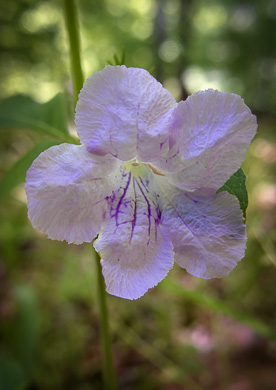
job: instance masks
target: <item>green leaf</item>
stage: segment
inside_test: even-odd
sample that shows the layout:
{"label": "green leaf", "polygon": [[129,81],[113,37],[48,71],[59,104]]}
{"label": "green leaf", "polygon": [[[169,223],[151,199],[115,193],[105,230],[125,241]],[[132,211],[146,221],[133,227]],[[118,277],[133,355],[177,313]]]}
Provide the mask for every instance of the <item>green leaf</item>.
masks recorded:
{"label": "green leaf", "polygon": [[0,389],[11,390],[21,390],[26,388],[28,383],[24,370],[20,364],[20,363],[13,359],[0,355]]}
{"label": "green leaf", "polygon": [[228,316],[233,318],[239,322],[243,323],[247,325],[253,330],[257,333],[270,339],[276,341],[276,331],[265,323],[248,314],[244,312],[239,311],[228,305],[228,303],[226,302],[210,296],[205,293],[195,290],[186,289],[186,288],[178,283],[173,282],[167,278],[161,285],[161,288],[174,293],[185,299],[205,308],[213,312]]}
{"label": "green leaf", "polygon": [[6,172],[0,181],[0,201],[4,199],[15,187],[25,181],[26,172],[29,168],[36,157],[42,152],[50,147],[61,143],[60,141],[46,140],[37,145],[29,151],[20,159],[14,164],[10,170]]}
{"label": "green leaf", "polygon": [[69,136],[67,129],[67,121],[65,95],[61,94],[57,94],[53,99],[46,103],[42,104],[38,103],[28,96],[22,95],[16,95],[6,99],[0,103],[0,128],[16,128],[33,130],[56,137],[64,141],[72,142],[72,137]]}
{"label": "green leaf", "polygon": [[3,327],[3,335],[10,355],[5,356],[4,354],[0,355],[0,389],[15,390],[22,390],[26,388],[32,377],[35,370],[36,362],[35,358],[36,356],[39,337],[39,310],[36,291],[30,285],[22,285],[16,287],[13,292],[15,307],[15,320],[11,323]]}
{"label": "green leaf", "polygon": [[240,207],[243,213],[244,218],[246,218],[246,210],[248,206],[248,195],[245,183],[246,181],[246,177],[242,169],[240,168],[236,173],[232,175],[228,181],[216,192],[218,193],[224,191],[226,191],[235,196],[238,200],[240,204]]}
{"label": "green leaf", "polygon": [[109,64],[113,66],[121,65],[125,65],[125,62],[126,52],[124,47],[122,50],[121,58],[116,54],[115,53],[112,59],[112,60],[105,61]]}
{"label": "green leaf", "polygon": [[122,65],[125,64],[126,55],[126,51],[125,48],[123,48],[122,53],[121,59],[121,63]]}
{"label": "green leaf", "polygon": [[13,355],[22,365],[26,374],[30,378],[34,370],[35,364],[35,356],[39,335],[39,312],[36,292],[32,286],[26,285],[16,286],[14,293],[14,297],[16,304],[16,323],[10,325],[10,350],[12,351]]}

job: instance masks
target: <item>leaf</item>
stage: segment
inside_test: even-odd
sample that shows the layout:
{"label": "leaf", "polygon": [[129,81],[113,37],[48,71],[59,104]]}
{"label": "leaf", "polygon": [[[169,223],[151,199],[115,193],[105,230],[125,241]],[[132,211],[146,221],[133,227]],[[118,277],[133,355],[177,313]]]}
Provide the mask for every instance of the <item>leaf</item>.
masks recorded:
{"label": "leaf", "polygon": [[19,362],[11,358],[6,357],[0,355],[0,388],[7,390],[21,390],[26,388],[28,383],[26,376],[22,367]]}
{"label": "leaf", "polygon": [[29,151],[20,159],[14,164],[10,170],[6,172],[0,181],[0,201],[4,199],[15,187],[25,181],[26,172],[29,168],[36,157],[42,152],[50,147],[54,145],[60,144],[62,142],[50,140],[45,140],[37,145]]}
{"label": "leaf", "polygon": [[67,129],[67,121],[65,95],[61,94],[57,94],[53,99],[46,103],[42,104],[38,103],[28,96],[22,95],[16,95],[6,99],[0,103],[0,128],[17,128],[34,130],[40,132],[56,137],[64,141],[72,142],[72,137],[69,136]]}
{"label": "leaf", "polygon": [[115,64],[117,65],[121,65],[120,62],[120,61],[117,55],[115,53],[113,59]]}
{"label": "leaf", "polygon": [[125,48],[123,48],[122,53],[121,60],[121,64],[125,64],[126,55],[126,51]]}
{"label": "leaf", "polygon": [[36,292],[32,286],[26,285],[16,286],[14,293],[14,297],[16,304],[16,323],[10,325],[10,350],[12,351],[13,355],[22,365],[27,376],[30,378],[34,370],[35,364],[35,356],[39,335],[39,312]]}
{"label": "leaf", "polygon": [[0,389],[15,390],[21,390],[25,389],[32,379],[36,364],[36,355],[39,336],[39,311],[36,292],[30,285],[22,285],[16,287],[13,292],[16,313],[15,320],[11,323],[3,327],[3,334],[9,352],[9,356],[0,355]]}
{"label": "leaf", "polygon": [[218,193],[224,191],[226,191],[231,194],[235,196],[238,200],[240,204],[240,207],[243,212],[243,215],[245,219],[246,217],[246,210],[248,206],[248,195],[245,183],[246,181],[246,177],[242,169],[240,168],[237,172],[233,174],[230,178],[217,192]]}
{"label": "leaf", "polygon": [[161,285],[162,288],[166,290],[174,293],[185,299],[205,308],[209,309],[210,311],[231,317],[238,321],[247,325],[253,330],[257,333],[270,339],[276,341],[276,331],[272,328],[270,328],[267,324],[244,312],[239,311],[233,308],[223,301],[196,290],[187,289],[183,286],[178,283],[173,282],[167,278]]}
{"label": "leaf", "polygon": [[122,50],[121,58],[116,54],[114,54],[114,55],[112,59],[113,60],[107,60],[106,62],[111,65],[114,66],[121,65],[125,65],[125,62],[126,52],[124,47]]}

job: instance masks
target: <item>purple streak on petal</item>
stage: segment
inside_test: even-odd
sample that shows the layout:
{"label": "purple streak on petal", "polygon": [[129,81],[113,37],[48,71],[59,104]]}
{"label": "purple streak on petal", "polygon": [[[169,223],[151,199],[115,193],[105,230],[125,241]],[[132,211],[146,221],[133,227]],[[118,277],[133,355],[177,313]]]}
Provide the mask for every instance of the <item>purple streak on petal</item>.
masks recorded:
{"label": "purple streak on petal", "polygon": [[146,182],[146,186],[145,184],[140,176],[139,175],[139,179],[141,183],[148,194],[150,192],[148,188],[146,187],[149,185],[149,181],[147,179]]}
{"label": "purple streak on petal", "polygon": [[120,207],[126,194],[129,187],[129,186],[131,179],[131,172],[129,172],[128,176],[128,180],[126,184],[126,187],[124,189],[122,196],[121,196],[117,205],[115,214],[116,222],[116,226],[119,226],[118,219],[118,215],[120,211]]}
{"label": "purple streak on petal", "polygon": [[[157,197],[156,200],[156,204],[152,198],[151,200],[152,202],[155,207],[156,213],[157,214],[157,218],[154,217],[155,221],[155,240],[157,243],[157,228],[160,223],[161,219],[161,212],[158,204]],[[150,193],[149,189],[147,187],[141,177],[139,177],[139,179],[142,185],[148,194],[149,193]],[[149,181],[147,180],[146,179],[146,184],[149,185]],[[142,192],[144,196],[145,197],[144,193]],[[148,205],[149,207],[149,202]]]}
{"label": "purple streak on petal", "polygon": [[186,193],[184,194],[185,196],[186,197],[190,200],[194,202],[195,204],[199,202],[198,201],[192,198],[187,194]]}
{"label": "purple streak on petal", "polygon": [[115,151],[115,154],[110,151],[110,153],[113,157],[117,158],[118,154],[118,152],[115,146],[113,144],[112,137],[110,134],[109,139],[111,147],[115,149],[116,153]]}
{"label": "purple streak on petal", "polygon": [[160,152],[162,149],[164,144],[165,144],[167,140],[167,138],[164,142],[160,143]]}
{"label": "purple streak on petal", "polygon": [[173,156],[171,156],[166,159],[166,163],[170,160],[174,158],[180,153],[179,148],[178,148],[176,152]]}
{"label": "purple streak on petal", "polygon": [[155,242],[157,242],[157,232],[158,232],[157,228],[161,221],[161,211],[158,204],[157,203],[156,210],[157,218],[155,218]]}
{"label": "purple streak on petal", "polygon": [[[127,199],[127,194],[130,187],[131,179],[131,173],[130,171],[127,175],[122,172],[122,177],[124,177],[129,176],[126,180],[125,186],[119,186],[118,190],[113,192],[110,198],[110,216],[111,218],[115,218],[115,224],[116,226],[113,234],[116,234],[117,229],[122,225],[129,224],[131,223],[133,225],[133,229],[136,222],[136,221],[133,222],[133,219],[123,220],[124,221],[119,220],[119,218],[120,214],[124,216],[128,216],[128,213],[129,205],[134,201],[128,198]],[[116,203],[117,198],[119,190],[123,190],[122,194],[119,198],[117,204]],[[134,221],[136,217],[135,215],[134,219]]]}
{"label": "purple streak on petal", "polygon": [[146,202],[148,206],[148,219],[149,223],[148,230],[148,238],[147,245],[149,245],[150,238],[151,222],[151,207],[149,202],[145,194],[137,180],[136,181],[136,182]]}
{"label": "purple streak on petal", "polygon": [[131,242],[132,238],[133,238],[134,230],[136,224],[137,210],[137,196],[136,194],[135,181],[133,177],[133,186],[135,199],[134,202],[134,210],[132,223],[132,227],[131,234],[129,242]]}

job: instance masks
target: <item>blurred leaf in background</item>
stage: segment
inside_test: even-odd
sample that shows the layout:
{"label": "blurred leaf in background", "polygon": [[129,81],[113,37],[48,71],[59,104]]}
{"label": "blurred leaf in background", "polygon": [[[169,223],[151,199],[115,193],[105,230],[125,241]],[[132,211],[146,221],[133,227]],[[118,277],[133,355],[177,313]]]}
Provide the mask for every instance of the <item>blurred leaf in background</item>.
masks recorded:
{"label": "blurred leaf in background", "polygon": [[66,102],[63,94],[58,94],[51,100],[46,103],[42,104],[35,101],[30,97],[22,95],[16,95],[2,101],[0,105],[0,128],[13,128],[30,129],[42,132],[52,136],[61,137],[68,132],[66,119],[67,115],[66,110]]}
{"label": "blurred leaf in background", "polygon": [[38,339],[39,323],[36,294],[33,288],[28,286],[17,286],[13,293],[15,305],[15,317],[13,322],[9,321],[3,323],[1,329],[6,341],[6,349],[5,354],[0,355],[0,387],[6,390],[23,389],[32,380],[37,343]]}

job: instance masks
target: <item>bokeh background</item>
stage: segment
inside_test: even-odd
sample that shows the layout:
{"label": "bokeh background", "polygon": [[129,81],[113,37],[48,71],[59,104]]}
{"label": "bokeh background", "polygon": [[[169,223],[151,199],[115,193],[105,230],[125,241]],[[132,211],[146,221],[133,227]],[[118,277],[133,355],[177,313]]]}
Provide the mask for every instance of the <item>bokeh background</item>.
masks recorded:
{"label": "bokeh background", "polygon": [[[276,165],[276,2],[272,0],[258,1],[214,0],[78,0],[83,66],[86,77],[125,53],[125,65],[147,68],[179,100],[200,89],[212,88],[240,94],[258,118],[259,128],[243,166],[248,177],[249,205],[247,216],[248,246],[245,258],[227,278],[204,281],[191,276],[177,266],[161,284],[137,301],[132,302],[108,296],[115,364],[120,389],[167,390],[193,389],[228,390],[274,390],[276,386],[276,251]],[[75,390],[102,389],[100,350],[100,329],[96,287],[96,272],[91,245],[77,246],[50,240],[33,229],[27,218],[27,210],[23,184],[0,190],[1,199],[0,242],[0,389],[7,390]],[[0,0],[0,96],[0,174],[3,178],[18,160],[17,172],[26,168],[20,159],[40,142],[55,142],[54,138],[41,132],[8,126],[1,119],[1,113],[14,104],[11,110],[27,110],[26,98],[18,95],[27,95],[37,103],[45,104],[60,92],[68,115],[70,133],[74,136],[72,86],[70,80],[68,48],[61,1],[17,0]]]}

